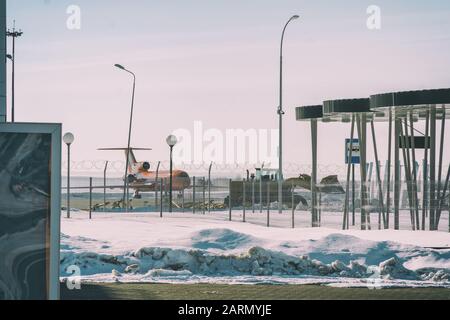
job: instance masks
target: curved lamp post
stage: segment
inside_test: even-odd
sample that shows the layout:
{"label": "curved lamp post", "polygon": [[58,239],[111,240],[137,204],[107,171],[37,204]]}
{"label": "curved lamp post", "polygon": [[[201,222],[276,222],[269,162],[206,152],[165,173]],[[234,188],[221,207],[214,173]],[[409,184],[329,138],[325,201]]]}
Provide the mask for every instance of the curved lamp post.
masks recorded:
{"label": "curved lamp post", "polygon": [[123,204],[126,204],[126,209],[127,211],[129,207],[128,202],[127,190],[128,188],[128,172],[129,160],[131,144],[131,138],[132,128],[133,118],[134,104],[135,96],[136,78],[135,74],[123,66],[119,64],[115,64],[115,67],[124,71],[132,75],[133,77],[133,82],[132,99],[131,104],[130,119],[128,137],[127,152],[126,161],[125,172],[124,185]]}
{"label": "curved lamp post", "polygon": [[283,29],[281,40],[280,49],[280,68],[279,95],[280,93],[279,100],[279,106],[277,112],[279,116],[279,159],[278,182],[278,204],[279,212],[282,213],[282,194],[283,172],[283,135],[282,137],[283,129],[283,116],[285,113],[283,110],[283,46],[285,33],[286,29],[290,22],[299,18],[299,15],[294,15],[288,20]]}
{"label": "curved lamp post", "polygon": [[171,135],[167,137],[166,141],[170,148],[170,176],[169,195],[169,212],[172,213],[172,198],[173,180],[173,160],[172,162],[173,156],[173,149],[175,145],[176,145],[178,141],[176,137],[177,136]]}
{"label": "curved lamp post", "polygon": [[67,208],[67,218],[70,219],[70,193],[71,195],[70,188],[70,162],[71,164],[70,155],[70,148],[72,144],[74,141],[74,136],[71,132],[67,133],[63,136],[63,141],[67,146],[67,153],[68,151],[67,158]]}

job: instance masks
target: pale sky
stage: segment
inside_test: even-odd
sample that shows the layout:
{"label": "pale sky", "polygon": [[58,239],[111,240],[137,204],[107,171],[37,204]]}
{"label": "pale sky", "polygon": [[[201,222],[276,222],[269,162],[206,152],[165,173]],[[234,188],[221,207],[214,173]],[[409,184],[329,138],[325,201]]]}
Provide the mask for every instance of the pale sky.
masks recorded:
{"label": "pale sky", "polygon": [[[277,129],[279,42],[283,25],[291,15],[298,14],[302,17],[289,26],[285,41],[284,107],[285,111],[285,163],[310,164],[310,131],[308,123],[295,122],[295,106],[318,104],[327,99],[367,97],[372,94],[395,91],[450,87],[450,1],[374,0],[341,1],[195,0],[157,1],[145,0],[122,1],[116,0],[9,0],[8,5],[8,25],[12,27],[12,19],[25,32],[16,45],[16,121],[60,122],[76,136],[72,157],[75,162],[110,160],[123,160],[123,154],[97,152],[98,147],[121,147],[126,145],[131,89],[131,76],[112,67],[117,62],[137,73],[135,120],[132,143],[136,147],[151,147],[154,151],[137,153],[141,160],[165,161],[169,158],[165,137],[173,131],[182,128],[193,130],[194,121],[202,121],[204,127],[222,130],[239,128]],[[344,140],[351,131],[348,124],[319,124],[319,163],[333,165],[344,165]],[[69,16],[66,12],[68,5],[78,5],[81,9],[81,30],[69,30],[65,24]],[[381,30],[369,30],[366,25],[368,5],[378,5],[381,9]],[[377,124],[381,160],[386,160],[386,125]],[[446,140],[446,149],[450,149],[450,140]]]}

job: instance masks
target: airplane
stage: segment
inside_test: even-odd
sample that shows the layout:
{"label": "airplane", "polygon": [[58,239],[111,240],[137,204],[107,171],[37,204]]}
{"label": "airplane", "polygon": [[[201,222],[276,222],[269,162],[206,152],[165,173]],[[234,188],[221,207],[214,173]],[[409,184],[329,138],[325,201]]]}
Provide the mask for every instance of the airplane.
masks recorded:
{"label": "airplane", "polygon": [[[169,187],[170,171],[167,170],[163,171],[150,171],[151,167],[149,162],[138,162],[133,151],[138,150],[152,150],[145,148],[100,148],[99,151],[125,151],[125,157],[129,156],[129,163],[127,173],[128,185],[135,191],[134,196],[135,200],[141,198],[140,192],[152,192],[161,190],[161,178],[163,181],[162,190],[168,190]],[[187,172],[180,170],[173,170],[172,175],[173,179],[172,188],[173,191],[181,191],[190,188],[191,180]]]}

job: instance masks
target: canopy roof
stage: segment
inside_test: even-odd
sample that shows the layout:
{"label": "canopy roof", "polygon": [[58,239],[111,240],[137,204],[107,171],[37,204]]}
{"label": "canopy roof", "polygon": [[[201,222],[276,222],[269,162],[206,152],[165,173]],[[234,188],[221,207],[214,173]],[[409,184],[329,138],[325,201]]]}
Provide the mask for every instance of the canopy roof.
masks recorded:
{"label": "canopy roof", "polygon": [[343,99],[323,101],[323,105],[311,105],[296,108],[296,120],[301,121],[316,119],[320,119],[324,122],[351,122],[352,115],[364,114],[368,122],[373,121],[388,121],[390,111],[394,118],[404,118],[413,115],[413,121],[418,121],[426,118],[427,112],[434,107],[436,108],[436,118],[441,120],[444,116],[450,119],[450,88],[448,89],[439,89],[386,93],[373,95],[369,98]]}
{"label": "canopy roof", "polygon": [[296,107],[296,117],[297,121],[303,121],[313,119],[321,119],[323,116],[323,106],[321,105],[312,105],[308,106]]}
{"label": "canopy roof", "polygon": [[450,89],[434,89],[430,90],[408,91],[400,92],[396,92],[374,95],[370,97],[370,108],[380,114],[384,114],[384,117],[388,117],[390,110],[395,118],[403,118],[411,114],[412,114],[415,120],[424,119],[427,113],[432,107],[436,107],[436,115],[437,119],[442,119],[445,111],[446,117],[450,119]]}

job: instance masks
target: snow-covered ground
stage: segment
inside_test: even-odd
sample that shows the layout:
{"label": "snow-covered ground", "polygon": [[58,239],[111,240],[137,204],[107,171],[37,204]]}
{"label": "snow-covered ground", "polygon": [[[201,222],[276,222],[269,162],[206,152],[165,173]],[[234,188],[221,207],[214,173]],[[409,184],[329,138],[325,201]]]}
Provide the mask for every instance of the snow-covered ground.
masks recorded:
{"label": "snow-covered ground", "polygon": [[[62,219],[61,253],[61,276],[67,278],[66,268],[75,265],[80,267],[83,280],[101,282],[177,282],[190,283],[194,282],[235,283],[323,283],[340,286],[439,286],[450,287],[450,250],[437,250],[432,248],[450,248],[450,234],[446,232],[377,230],[364,231],[354,229],[345,231],[329,227],[307,228],[308,213],[296,219],[297,229],[289,228],[292,216],[288,213],[271,213],[271,223],[274,227],[266,228],[266,214],[247,212],[247,223],[242,223],[242,212],[234,211],[232,223],[228,221],[228,213],[224,212],[203,215],[187,213],[164,214],[162,219],[155,213],[125,214],[94,213],[94,220],[89,220],[86,212],[72,213],[72,219]],[[340,225],[341,215],[323,212],[323,221],[336,221],[336,227]],[[401,222],[407,225],[408,216],[404,215]],[[371,227],[377,229],[377,223]]]}

